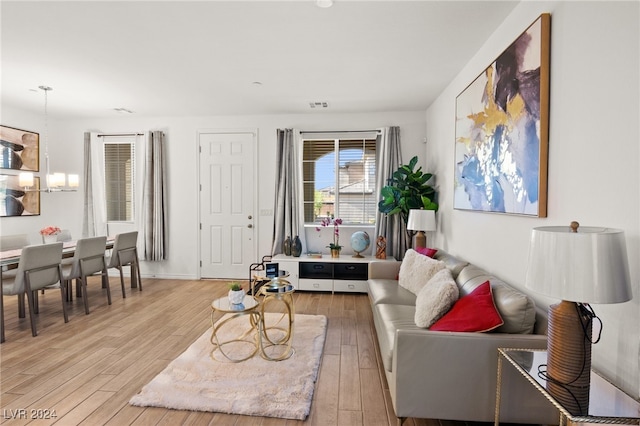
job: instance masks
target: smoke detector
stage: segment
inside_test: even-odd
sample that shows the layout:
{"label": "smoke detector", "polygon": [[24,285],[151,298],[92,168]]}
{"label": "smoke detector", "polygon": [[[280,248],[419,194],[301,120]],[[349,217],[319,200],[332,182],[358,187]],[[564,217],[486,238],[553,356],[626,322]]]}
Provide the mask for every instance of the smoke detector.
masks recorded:
{"label": "smoke detector", "polygon": [[328,106],[328,102],[324,101],[320,101],[322,102],[309,102],[310,109],[311,108],[313,109],[318,108],[327,108]]}

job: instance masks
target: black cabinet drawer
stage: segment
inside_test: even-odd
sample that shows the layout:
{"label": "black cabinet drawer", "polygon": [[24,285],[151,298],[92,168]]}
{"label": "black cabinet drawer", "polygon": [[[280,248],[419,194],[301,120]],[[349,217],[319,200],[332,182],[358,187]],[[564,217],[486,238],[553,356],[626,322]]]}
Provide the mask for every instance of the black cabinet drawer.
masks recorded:
{"label": "black cabinet drawer", "polygon": [[333,279],[333,266],[331,263],[311,262],[299,262],[299,278]]}
{"label": "black cabinet drawer", "polygon": [[353,280],[368,280],[368,263],[334,263],[334,279]]}

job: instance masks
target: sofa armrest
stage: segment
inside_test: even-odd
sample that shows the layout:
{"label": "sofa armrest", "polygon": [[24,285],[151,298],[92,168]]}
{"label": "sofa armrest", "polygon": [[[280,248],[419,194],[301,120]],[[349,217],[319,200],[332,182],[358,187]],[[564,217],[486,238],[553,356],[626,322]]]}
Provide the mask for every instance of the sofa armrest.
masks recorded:
{"label": "sofa armrest", "polygon": [[368,279],[386,279],[397,280],[401,264],[401,262],[397,261],[371,261],[368,265]]}
{"label": "sofa armrest", "polygon": [[[466,333],[400,329],[396,333],[392,370],[395,383],[389,383],[390,389],[395,389],[396,395],[395,403],[396,413],[399,417],[417,417],[492,422],[494,417],[497,376],[498,347],[517,348],[546,349],[547,336],[488,333]],[[514,369],[503,368],[503,387],[509,391],[502,392],[501,407],[501,422],[552,424],[557,421],[558,411],[541,395]]]}

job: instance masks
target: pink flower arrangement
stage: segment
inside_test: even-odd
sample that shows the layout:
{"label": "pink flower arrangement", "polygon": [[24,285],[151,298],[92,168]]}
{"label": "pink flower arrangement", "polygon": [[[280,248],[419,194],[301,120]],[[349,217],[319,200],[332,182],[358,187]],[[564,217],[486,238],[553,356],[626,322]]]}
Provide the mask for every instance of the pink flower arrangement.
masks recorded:
{"label": "pink flower arrangement", "polygon": [[[333,243],[330,243],[327,247],[331,249],[335,249],[339,250],[343,247],[339,245],[339,226],[343,223],[342,219],[338,218],[332,220],[328,218],[323,218],[320,224],[322,227],[326,227],[332,225],[334,226],[333,239],[334,239]],[[322,229],[320,227],[315,227],[318,232]]]}
{"label": "pink flower arrangement", "polygon": [[61,231],[62,230],[58,227],[54,226],[48,226],[44,228],[43,227],[40,231],[40,234],[44,236],[52,235],[56,235],[60,233]]}

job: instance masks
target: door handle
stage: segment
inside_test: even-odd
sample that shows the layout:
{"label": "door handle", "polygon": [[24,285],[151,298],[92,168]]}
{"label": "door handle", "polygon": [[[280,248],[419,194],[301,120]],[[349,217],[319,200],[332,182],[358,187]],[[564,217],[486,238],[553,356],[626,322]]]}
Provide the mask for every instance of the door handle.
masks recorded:
{"label": "door handle", "polygon": [[250,221],[252,219],[252,215],[249,215],[248,218]]}
{"label": "door handle", "polygon": [[248,224],[247,227],[249,228],[253,228],[253,225],[252,224]]}

